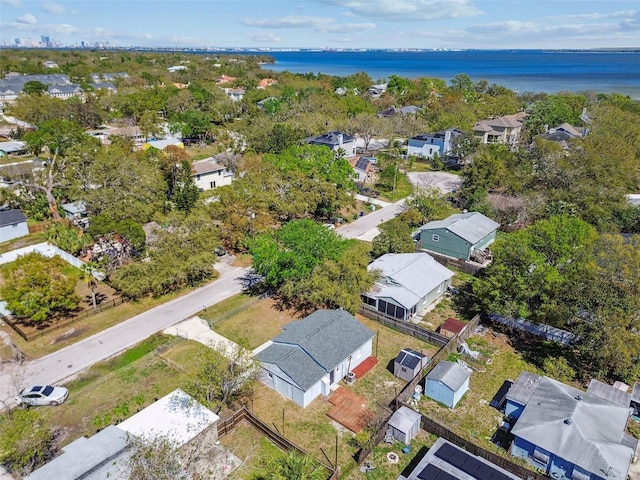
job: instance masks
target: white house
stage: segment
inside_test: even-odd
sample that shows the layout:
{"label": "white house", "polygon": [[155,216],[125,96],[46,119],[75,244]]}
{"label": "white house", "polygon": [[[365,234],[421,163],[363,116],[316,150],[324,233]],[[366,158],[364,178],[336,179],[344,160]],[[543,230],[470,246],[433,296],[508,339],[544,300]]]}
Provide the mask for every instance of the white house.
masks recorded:
{"label": "white house", "polygon": [[425,253],[407,253],[405,254],[385,254],[369,264],[368,271],[377,270],[381,273],[381,277],[370,291],[361,295],[364,308],[376,311],[392,318],[403,320],[408,320],[416,314],[422,311],[446,293],[454,273],[436,261],[429,255]]}
{"label": "white house", "polygon": [[350,158],[356,156],[356,139],[348,134],[338,131],[332,131],[316,137],[313,137],[307,140],[308,144],[313,145],[325,146],[336,152],[342,149],[345,153],[346,157]]}
{"label": "white house", "polygon": [[229,169],[215,160],[213,156],[209,158],[192,163],[192,173],[196,185],[200,191],[204,191],[231,184],[233,180],[233,171]]}
{"label": "white house", "polygon": [[282,333],[273,339],[272,344],[257,354],[255,358],[261,363],[260,381],[302,407],[306,407],[319,395],[329,396],[332,387],[371,355],[374,332],[363,325],[351,314],[343,310],[318,310],[303,319],[289,323],[283,329]]}
{"label": "white house", "polygon": [[454,148],[455,138],[463,134],[463,132],[457,129],[448,129],[434,133],[420,134],[409,139],[407,153],[410,156],[418,156],[426,158],[431,158],[437,155],[442,157],[451,151]]}
{"label": "white house", "polygon": [[4,242],[27,235],[29,233],[26,216],[18,209],[13,209],[11,210],[4,210],[0,211],[0,243]]}

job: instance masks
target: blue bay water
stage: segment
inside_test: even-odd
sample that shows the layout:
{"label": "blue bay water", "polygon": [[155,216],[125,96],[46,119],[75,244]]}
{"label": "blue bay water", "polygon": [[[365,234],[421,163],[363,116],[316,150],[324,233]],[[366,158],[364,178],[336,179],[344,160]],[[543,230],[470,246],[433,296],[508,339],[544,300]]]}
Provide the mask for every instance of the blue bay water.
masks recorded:
{"label": "blue bay water", "polygon": [[279,72],[286,71],[294,73],[320,73],[337,76],[345,76],[363,71],[367,73],[374,82],[383,81],[393,74],[408,78],[433,77],[449,81],[459,73],[467,73],[474,81],[485,80],[519,91],[555,93],[562,91],[591,91],[606,93],[617,92],[640,100],[640,50],[621,52],[597,51],[487,50],[466,50],[462,51],[434,51],[412,52],[374,51],[357,52],[307,51],[258,52],[272,56],[277,62],[263,67]]}

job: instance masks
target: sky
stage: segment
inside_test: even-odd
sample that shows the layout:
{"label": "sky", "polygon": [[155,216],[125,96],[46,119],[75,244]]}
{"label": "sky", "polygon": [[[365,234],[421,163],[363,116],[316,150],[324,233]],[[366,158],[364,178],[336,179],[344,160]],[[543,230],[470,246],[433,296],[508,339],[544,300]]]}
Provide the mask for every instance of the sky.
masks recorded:
{"label": "sky", "polygon": [[115,47],[138,47],[300,48],[481,49],[575,49],[640,47],[640,0],[289,0],[57,0],[0,0],[0,45],[15,45],[15,39],[34,47],[46,35],[57,45],[74,46],[99,43]]}

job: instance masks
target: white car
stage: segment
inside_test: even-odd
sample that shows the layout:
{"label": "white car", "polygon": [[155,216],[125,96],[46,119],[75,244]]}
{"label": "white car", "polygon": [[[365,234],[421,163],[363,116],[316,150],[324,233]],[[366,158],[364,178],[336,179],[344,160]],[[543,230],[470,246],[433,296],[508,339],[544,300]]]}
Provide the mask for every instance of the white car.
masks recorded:
{"label": "white car", "polygon": [[49,405],[54,406],[59,405],[67,399],[69,393],[67,388],[63,387],[56,387],[47,385],[29,387],[23,390],[16,399],[16,402],[20,405],[38,406],[45,405]]}

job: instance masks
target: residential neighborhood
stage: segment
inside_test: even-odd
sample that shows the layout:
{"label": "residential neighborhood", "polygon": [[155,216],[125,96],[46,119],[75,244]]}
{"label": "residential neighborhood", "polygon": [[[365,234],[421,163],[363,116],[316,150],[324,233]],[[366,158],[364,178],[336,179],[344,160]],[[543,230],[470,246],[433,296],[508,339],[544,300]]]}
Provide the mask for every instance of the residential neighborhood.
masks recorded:
{"label": "residential neighborhood", "polygon": [[628,96],[563,92],[556,94],[521,93],[458,76],[449,83],[435,79],[373,79],[363,72],[343,77],[271,71],[267,55],[145,51],[2,51],[0,99],[0,479],[140,478],[136,472],[161,473],[169,478],[293,478],[289,467],[301,472],[299,478],[486,480],[640,480],[640,206],[633,200],[640,195],[640,106]]}

